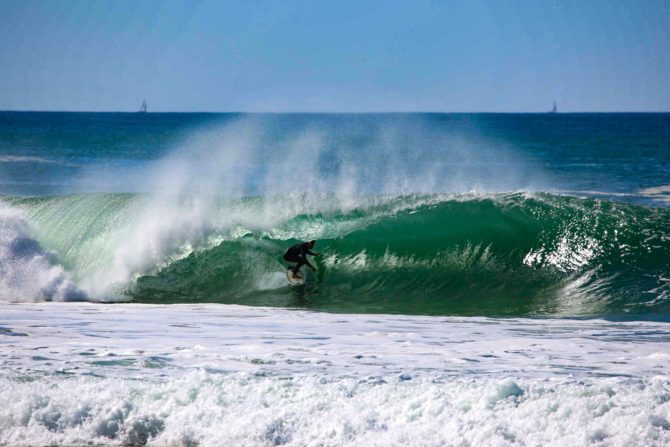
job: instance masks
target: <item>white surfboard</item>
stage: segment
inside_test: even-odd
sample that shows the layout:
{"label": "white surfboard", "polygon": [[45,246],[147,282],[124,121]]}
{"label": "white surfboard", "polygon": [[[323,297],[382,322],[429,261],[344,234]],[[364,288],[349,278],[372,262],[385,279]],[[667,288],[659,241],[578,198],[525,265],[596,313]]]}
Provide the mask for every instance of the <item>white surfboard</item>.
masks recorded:
{"label": "white surfboard", "polygon": [[293,273],[290,269],[287,269],[286,273],[286,277],[290,285],[296,286],[297,285],[303,285],[305,281],[305,277],[300,274],[296,275],[294,278]]}

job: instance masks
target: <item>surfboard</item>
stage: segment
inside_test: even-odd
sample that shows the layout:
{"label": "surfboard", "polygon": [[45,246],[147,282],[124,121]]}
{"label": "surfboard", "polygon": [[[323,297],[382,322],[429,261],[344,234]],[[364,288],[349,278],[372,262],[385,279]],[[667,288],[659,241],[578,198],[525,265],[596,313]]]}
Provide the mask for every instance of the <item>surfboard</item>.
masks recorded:
{"label": "surfboard", "polygon": [[303,285],[305,281],[305,277],[299,274],[298,273],[298,277],[294,278],[291,270],[287,268],[286,275],[287,279],[290,285],[296,286],[297,285]]}

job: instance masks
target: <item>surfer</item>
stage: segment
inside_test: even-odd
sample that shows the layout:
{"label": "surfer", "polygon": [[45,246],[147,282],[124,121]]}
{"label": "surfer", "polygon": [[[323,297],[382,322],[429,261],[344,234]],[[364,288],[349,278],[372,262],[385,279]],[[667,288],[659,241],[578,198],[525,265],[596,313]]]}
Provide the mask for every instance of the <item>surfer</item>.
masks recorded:
{"label": "surfer", "polygon": [[306,265],[314,271],[316,270],[309,262],[305,256],[309,255],[317,257],[321,255],[320,253],[315,253],[311,251],[315,244],[314,240],[297,244],[290,247],[283,256],[284,260],[291,262],[296,262],[295,266],[289,268],[292,272],[292,277],[295,279],[299,279],[303,277],[299,273],[300,268],[304,265]]}

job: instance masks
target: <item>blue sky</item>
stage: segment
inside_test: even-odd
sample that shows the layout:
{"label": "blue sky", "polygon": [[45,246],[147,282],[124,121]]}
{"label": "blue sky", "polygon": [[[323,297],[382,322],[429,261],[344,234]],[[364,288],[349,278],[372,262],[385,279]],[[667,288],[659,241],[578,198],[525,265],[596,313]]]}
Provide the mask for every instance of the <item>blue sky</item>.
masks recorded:
{"label": "blue sky", "polygon": [[547,111],[555,98],[561,111],[670,111],[670,1],[624,1],[501,1],[328,1],[194,1],[0,0],[0,110],[49,110],[134,111],[146,97],[150,111],[261,111],[354,112],[379,111],[511,112]]}

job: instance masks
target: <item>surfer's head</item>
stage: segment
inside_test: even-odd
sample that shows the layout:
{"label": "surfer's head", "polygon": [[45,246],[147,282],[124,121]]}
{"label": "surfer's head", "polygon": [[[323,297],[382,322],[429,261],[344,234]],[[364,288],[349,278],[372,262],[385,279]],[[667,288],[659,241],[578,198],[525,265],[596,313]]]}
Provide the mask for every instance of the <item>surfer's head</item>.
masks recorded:
{"label": "surfer's head", "polygon": [[315,240],[311,240],[307,243],[309,244],[309,248],[313,248],[315,245],[316,240],[315,242]]}

